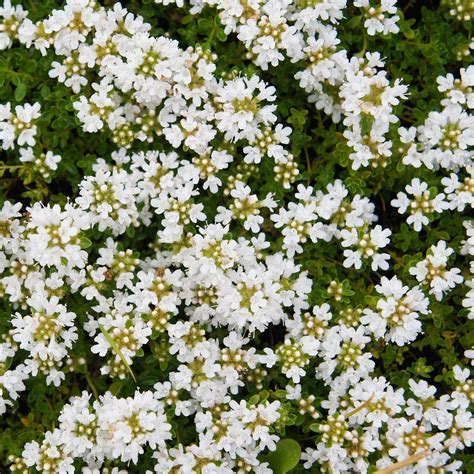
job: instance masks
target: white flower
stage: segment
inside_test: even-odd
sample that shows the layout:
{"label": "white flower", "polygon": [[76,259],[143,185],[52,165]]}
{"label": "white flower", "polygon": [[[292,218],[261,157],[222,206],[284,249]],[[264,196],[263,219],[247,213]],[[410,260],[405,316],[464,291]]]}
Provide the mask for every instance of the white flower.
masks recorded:
{"label": "white flower", "polygon": [[22,22],[28,13],[21,5],[11,6],[11,0],[4,0],[3,5],[0,9],[0,50],[4,50],[10,48],[12,45],[14,40],[19,37],[19,29]]}
{"label": "white flower", "polygon": [[448,257],[453,254],[454,250],[446,245],[446,242],[441,240],[436,245],[432,245],[428,251],[425,259],[419,262],[413,267],[409,268],[409,273],[415,277],[419,282],[429,284],[430,288],[430,294],[434,295],[437,301],[441,301],[445,293],[463,281],[463,277],[460,275],[461,271],[458,267],[447,270]]}
{"label": "white flower", "polygon": [[27,103],[23,105],[16,105],[14,114],[11,111],[11,106],[9,102],[4,105],[0,105],[0,141],[4,150],[7,150],[14,147],[15,140],[19,146],[27,145],[34,146],[36,142],[35,138],[37,131],[35,120],[40,117],[40,104],[36,103],[32,105]]}
{"label": "white flower", "polygon": [[429,301],[418,287],[410,288],[402,285],[402,283],[396,276],[391,279],[382,276],[380,284],[376,286],[377,292],[382,296],[377,302],[376,312],[367,308],[361,318],[362,323],[367,325],[370,330],[378,337],[384,337],[389,341],[394,342],[398,345],[403,345],[414,340],[423,328],[418,318],[420,314],[428,314]]}
{"label": "white flower", "polygon": [[21,349],[28,351],[32,357],[37,357],[43,361],[50,359],[57,361],[64,358],[73,344],[77,339],[77,330],[74,324],[76,316],[73,312],[68,312],[65,306],[58,303],[58,298],[52,298],[48,300],[45,295],[39,294],[35,294],[27,301],[33,314],[23,316],[18,312],[12,320],[13,330],[12,335],[14,340],[19,343]]}
{"label": "white flower", "polygon": [[397,208],[399,213],[402,214],[406,212],[409,207],[410,215],[407,219],[407,223],[413,226],[417,232],[421,231],[422,227],[429,224],[428,215],[431,215],[435,212],[440,213],[449,208],[449,204],[444,200],[445,196],[442,192],[433,197],[426,182],[421,182],[418,178],[413,178],[411,182],[405,188],[408,194],[414,197],[410,199],[404,192],[398,192],[397,199],[391,200],[391,205]]}
{"label": "white flower", "polygon": [[349,230],[345,229],[341,231],[342,247],[355,247],[356,250],[344,250],[344,255],[345,259],[343,264],[346,268],[353,266],[357,269],[361,268],[363,259],[372,259],[371,268],[375,271],[378,269],[387,270],[389,266],[388,261],[390,257],[387,253],[378,253],[378,250],[385,247],[390,242],[389,237],[392,232],[388,229],[383,229],[380,225],[376,225],[373,229],[369,230],[365,228]]}

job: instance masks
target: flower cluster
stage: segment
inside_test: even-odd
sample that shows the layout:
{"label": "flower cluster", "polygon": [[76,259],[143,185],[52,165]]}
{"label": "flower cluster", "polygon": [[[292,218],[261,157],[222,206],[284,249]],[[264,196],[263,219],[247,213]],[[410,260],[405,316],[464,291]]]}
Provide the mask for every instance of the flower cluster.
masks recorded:
{"label": "flower cluster", "polygon": [[[26,98],[20,81],[13,98],[0,96],[0,179],[8,171],[0,206],[0,291],[3,317],[0,321],[0,414],[5,417],[5,442],[0,442],[0,461],[13,472],[74,473],[270,473],[290,470],[280,466],[284,438],[298,441],[303,451],[296,472],[369,473],[463,472],[464,451],[474,440],[472,365],[474,354],[468,323],[474,319],[474,226],[471,218],[474,188],[474,65],[437,75],[432,88],[438,96],[429,100],[397,74],[397,64],[381,51],[369,51],[366,44],[374,35],[386,42],[401,29],[409,40],[412,31],[394,0],[234,0],[207,0],[143,2],[143,12],[174,12],[170,18],[189,23],[196,19],[198,33],[211,25],[208,41],[185,48],[193,34],[179,29],[170,34],[119,4],[107,7],[94,0],[68,0],[42,17],[6,0],[0,10],[0,51],[25,51],[44,68],[46,82]],[[310,157],[304,128],[307,114],[313,119],[316,146],[330,157]],[[295,104],[315,103],[307,110],[294,108],[280,82],[288,70],[287,83],[305,91]],[[360,26],[364,47],[356,52],[345,29]],[[85,150],[58,138],[61,124],[75,123],[70,139]],[[218,55],[214,35],[222,43],[235,36],[230,56]],[[63,107],[69,116],[62,122],[51,122],[53,112]],[[31,184],[42,185],[44,200],[33,199]],[[66,96],[53,109],[46,105],[63,92]],[[11,428],[25,431],[13,438]]]}
{"label": "flower cluster", "polygon": [[[337,122],[343,119],[347,129],[344,135],[353,152],[350,156],[354,169],[370,166],[386,166],[387,159],[392,156],[392,141],[386,139],[390,124],[398,121],[393,109],[402,99],[406,99],[407,87],[398,79],[391,83],[384,68],[385,64],[378,52],[352,56],[342,46],[338,34],[337,26],[343,17],[347,0],[327,1],[306,1],[274,0],[266,2],[191,0],[191,13],[199,13],[205,5],[215,6],[226,34],[235,33],[248,50],[248,57],[264,70],[277,66],[287,58],[298,65],[298,71],[294,76],[318,110],[322,110]],[[396,0],[369,1],[361,0],[353,2],[355,6],[361,9],[367,34],[372,36],[378,34],[388,35],[399,32]],[[163,0],[154,0],[159,4]]]}

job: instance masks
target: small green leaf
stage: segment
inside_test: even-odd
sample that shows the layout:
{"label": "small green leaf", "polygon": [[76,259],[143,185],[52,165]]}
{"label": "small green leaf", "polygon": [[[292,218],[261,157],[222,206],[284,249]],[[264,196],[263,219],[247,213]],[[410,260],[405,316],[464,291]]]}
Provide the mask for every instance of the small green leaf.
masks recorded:
{"label": "small green leaf", "polygon": [[276,450],[270,453],[266,458],[266,460],[275,474],[285,474],[297,466],[301,456],[301,447],[298,442],[292,439],[282,439],[277,444]]}
{"label": "small green leaf", "polygon": [[15,99],[17,102],[21,102],[24,98],[26,95],[27,91],[27,87],[24,83],[20,83],[16,88],[14,93]]}
{"label": "small green leaf", "polygon": [[40,90],[41,95],[44,99],[48,99],[51,95],[51,90],[47,84],[43,84]]}
{"label": "small green leaf", "polygon": [[82,249],[86,249],[90,247],[92,244],[91,240],[86,237],[81,237],[80,242],[81,247]]}
{"label": "small green leaf", "polygon": [[360,123],[361,128],[361,132],[363,135],[370,134],[371,131],[373,126],[374,120],[372,117],[366,114],[363,114]]}
{"label": "small green leaf", "polygon": [[198,20],[198,29],[199,33],[204,34],[205,34],[209,33],[212,29],[212,25],[211,21],[205,18],[202,18]]}
{"label": "small green leaf", "polygon": [[117,396],[121,390],[124,384],[124,382],[120,380],[121,381],[116,381],[111,384],[109,388],[109,391],[113,394],[111,395]]}
{"label": "small green leaf", "polygon": [[227,36],[224,31],[223,29],[218,29],[216,35],[219,41],[224,42],[227,40]]}
{"label": "small green leaf", "polygon": [[299,110],[295,108],[290,108],[290,111],[291,115],[287,120],[287,122],[295,126],[295,128],[302,128],[302,126],[306,123],[308,112],[306,109]]}
{"label": "small green leaf", "polygon": [[31,74],[32,73],[36,70],[37,64],[35,60],[31,59],[27,61],[26,62],[24,65],[24,70],[29,73]]}
{"label": "small green leaf", "polygon": [[255,394],[251,396],[248,401],[249,405],[256,405],[258,403],[260,396],[259,398],[259,394]]}
{"label": "small green leaf", "polygon": [[11,75],[11,81],[15,86],[19,86],[21,82],[20,76],[19,75],[14,73],[15,74]]}
{"label": "small green leaf", "polygon": [[362,20],[362,16],[360,15],[357,16],[353,16],[350,21],[349,19],[348,26],[351,28],[355,28],[359,26],[361,24]]}
{"label": "small green leaf", "polygon": [[115,352],[120,358],[127,369],[131,375],[134,381],[137,382],[136,378],[132,370],[124,356],[119,346],[118,345],[104,327],[100,324],[99,323],[99,328],[107,341]]}
{"label": "small green leaf", "polygon": [[405,170],[405,166],[402,161],[398,161],[400,162],[397,162],[396,166],[396,170],[400,173],[404,171]]}
{"label": "small green leaf", "polygon": [[415,37],[415,32],[411,29],[410,24],[408,21],[402,20],[400,23],[400,29],[404,36],[408,39],[414,39]]}

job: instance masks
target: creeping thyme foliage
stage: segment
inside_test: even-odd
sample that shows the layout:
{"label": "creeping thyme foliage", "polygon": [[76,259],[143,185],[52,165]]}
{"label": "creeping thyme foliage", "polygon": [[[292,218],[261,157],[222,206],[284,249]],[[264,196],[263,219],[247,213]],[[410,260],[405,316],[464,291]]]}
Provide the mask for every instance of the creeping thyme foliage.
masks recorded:
{"label": "creeping thyme foliage", "polygon": [[474,357],[474,127],[473,2],[461,0],[428,1],[362,0],[77,0],[0,0],[0,447],[0,471],[16,473],[285,473],[392,473],[474,472],[469,448],[474,437],[472,368]]}

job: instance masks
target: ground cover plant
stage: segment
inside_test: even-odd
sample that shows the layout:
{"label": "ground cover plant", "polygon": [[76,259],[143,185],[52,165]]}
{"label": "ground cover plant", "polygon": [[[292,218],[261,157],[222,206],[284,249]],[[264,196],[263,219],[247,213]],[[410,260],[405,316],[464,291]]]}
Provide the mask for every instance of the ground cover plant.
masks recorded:
{"label": "ground cover plant", "polygon": [[0,347],[0,472],[22,473],[367,473],[474,473],[474,462],[469,450],[474,434],[472,368],[474,357],[474,197],[474,76],[471,1],[321,0],[101,0],[0,0]]}

